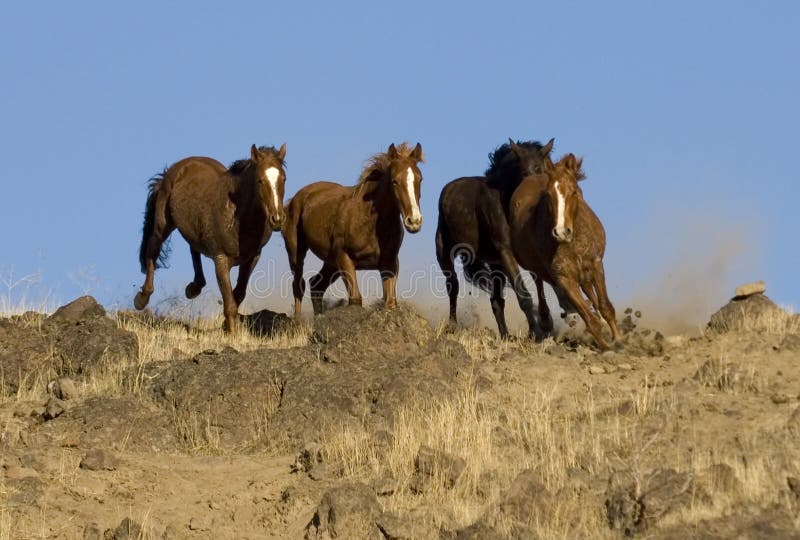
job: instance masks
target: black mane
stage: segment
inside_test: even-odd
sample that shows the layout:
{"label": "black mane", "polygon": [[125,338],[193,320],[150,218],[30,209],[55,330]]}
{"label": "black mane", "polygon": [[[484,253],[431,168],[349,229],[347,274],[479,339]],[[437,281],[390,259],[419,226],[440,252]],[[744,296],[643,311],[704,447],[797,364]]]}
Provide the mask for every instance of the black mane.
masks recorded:
{"label": "black mane", "polygon": [[[231,174],[238,175],[244,173],[253,162],[250,158],[235,160],[229,167],[228,170]],[[269,153],[273,154],[277,159],[279,151],[272,146],[261,146],[257,148],[259,152]],[[281,161],[282,164],[285,168],[285,161]]]}
{"label": "black mane", "polygon": [[[485,176],[492,176],[501,172],[504,167],[503,163],[509,154],[513,152],[510,143],[505,143],[488,154],[490,164],[485,172]],[[537,141],[517,141],[516,144],[526,149],[535,150],[541,150],[544,146]]]}

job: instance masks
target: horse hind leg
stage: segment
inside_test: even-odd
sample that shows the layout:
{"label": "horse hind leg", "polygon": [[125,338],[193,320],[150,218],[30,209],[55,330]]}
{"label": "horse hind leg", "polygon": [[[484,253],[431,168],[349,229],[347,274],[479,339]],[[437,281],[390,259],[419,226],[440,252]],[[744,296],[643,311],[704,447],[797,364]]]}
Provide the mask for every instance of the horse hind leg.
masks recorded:
{"label": "horse hind leg", "polygon": [[167,197],[158,193],[150,195],[156,199],[148,199],[148,204],[146,210],[141,258],[141,262],[146,275],[145,280],[139,292],[134,296],[134,307],[139,311],[146,307],[154,290],[154,273],[165,242],[174,229],[174,225],[168,222],[166,215],[166,207]]}
{"label": "horse hind leg", "polygon": [[323,297],[325,292],[338,277],[337,270],[335,266],[325,263],[319,272],[310,279],[312,305],[315,315],[321,314],[323,310]]}
{"label": "horse hind leg", "polygon": [[194,299],[200,294],[206,283],[202,266],[201,257],[199,251],[191,249],[191,255],[194,272],[194,276],[193,281],[186,286],[185,295],[187,299]]}
{"label": "horse hind leg", "polygon": [[498,327],[498,331],[502,339],[508,338],[509,333],[505,317],[505,300],[504,296],[506,281],[505,275],[499,271],[494,271],[491,280],[491,291],[490,304]]}
{"label": "horse hind leg", "polygon": [[455,270],[453,249],[445,240],[441,228],[438,228],[436,236],[436,254],[438,263],[445,278],[446,288],[449,300],[449,322],[454,325],[457,324],[457,305],[459,290],[459,282]]}

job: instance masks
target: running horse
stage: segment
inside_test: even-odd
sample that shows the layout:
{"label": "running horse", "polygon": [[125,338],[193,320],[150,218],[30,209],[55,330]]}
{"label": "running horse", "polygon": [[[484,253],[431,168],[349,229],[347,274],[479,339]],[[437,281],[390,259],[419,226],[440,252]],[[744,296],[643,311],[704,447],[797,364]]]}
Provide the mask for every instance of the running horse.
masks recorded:
{"label": "running horse", "polygon": [[[164,243],[176,227],[190,246],[195,278],[185,288],[185,296],[191,300],[199,295],[206,283],[200,257],[201,253],[214,260],[216,276],[223,299],[224,329],[229,332],[236,330],[238,307],[245,298],[248,281],[262,250],[274,231],[280,229],[285,217],[283,206],[286,144],[280,148],[251,146],[250,158],[236,161],[228,168],[209,157],[190,157],[177,162],[151,180],[146,205],[140,256],[141,271],[147,275],[144,283],[134,300],[135,309],[145,309],[154,290],[153,283],[155,269],[165,264],[168,253]],[[236,287],[232,289],[230,278],[231,267],[239,265]]]}
{"label": "running horse", "polygon": [[[544,280],[560,290],[580,315],[600,349],[605,350],[610,347],[601,331],[601,322],[596,312],[600,313],[610,327],[613,341],[617,341],[620,337],[613,306],[608,296],[603,263],[606,241],[603,225],[584,199],[579,182],[585,178],[582,168],[582,160],[569,153],[554,165],[546,164],[544,173],[525,178],[513,194],[510,203],[510,223],[512,248],[520,265],[533,274],[541,299]],[[581,294],[581,289],[588,299]]]}
{"label": "running horse", "polygon": [[[530,336],[540,340],[552,329],[552,319],[540,320],[534,312],[532,299],[524,284],[511,247],[508,213],[511,196],[525,176],[542,173],[546,164],[550,163],[549,155],[555,142],[552,138],[546,145],[531,141],[520,142],[509,139],[508,143],[502,145],[489,155],[490,165],[484,176],[462,177],[449,182],[442,190],[439,201],[439,219],[436,234],[436,252],[439,265],[445,277],[450,304],[450,322],[457,323],[458,278],[455,271],[455,258],[461,258],[465,279],[490,293],[492,310],[501,336],[505,338],[509,335],[504,312],[504,287],[510,282],[528,322]],[[539,301],[540,308],[547,303],[540,296]]]}
{"label": "running horse", "polygon": [[379,270],[381,274],[384,301],[387,308],[396,308],[396,282],[399,266],[398,255],[405,230],[414,234],[421,229],[423,220],[419,207],[420,191],[422,176],[417,164],[423,161],[422,146],[418,143],[414,148],[402,143],[370,158],[356,185],[348,187],[332,182],[317,182],[301,188],[287,205],[283,234],[293,277],[294,317],[299,317],[306,284],[303,275],[304,260],[309,249],[324,262],[321,270],[310,279],[312,305],[315,314],[321,314],[323,294],[340,276],[344,279],[351,305],[362,305],[362,298],[356,279],[356,270]]}

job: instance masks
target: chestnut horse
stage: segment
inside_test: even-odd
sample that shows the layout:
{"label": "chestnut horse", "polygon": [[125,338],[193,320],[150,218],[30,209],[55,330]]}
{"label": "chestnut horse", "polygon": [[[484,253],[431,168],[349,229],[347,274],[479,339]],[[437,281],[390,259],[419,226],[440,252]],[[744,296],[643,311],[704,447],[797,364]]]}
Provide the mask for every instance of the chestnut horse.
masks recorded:
{"label": "chestnut horse", "polygon": [[[514,253],[521,266],[534,274],[539,297],[543,299],[543,280],[561,289],[585,322],[587,328],[601,349],[608,349],[608,345],[601,332],[601,321],[592,308],[599,312],[610,326],[614,342],[620,337],[613,306],[608,296],[603,265],[606,238],[602,223],[585,201],[578,182],[585,177],[581,167],[583,161],[568,153],[556,165],[546,164],[544,175],[535,175],[524,179],[512,196],[510,218],[511,240]],[[581,293],[581,288],[589,299],[590,305]]]}
{"label": "chestnut horse", "polygon": [[420,190],[422,177],[418,165],[423,159],[421,144],[417,144],[413,149],[404,143],[396,147],[393,143],[385,153],[377,154],[370,159],[355,186],[347,187],[331,182],[317,182],[301,188],[287,205],[287,217],[283,232],[290,265],[293,274],[294,316],[299,317],[306,284],[302,274],[305,257],[309,249],[324,262],[321,270],[310,279],[312,305],[316,315],[322,311],[322,298],[328,287],[342,275],[345,281],[350,305],[361,305],[362,299],[356,279],[356,270],[376,269],[381,272],[384,302],[387,309],[396,307],[396,282],[399,265],[398,254],[404,234],[403,227],[411,233],[419,232],[423,220],[419,207]]}
{"label": "chestnut horse", "polygon": [[[455,272],[454,259],[461,258],[466,279],[490,293],[492,310],[502,337],[509,336],[504,313],[504,289],[509,279],[528,322],[530,335],[540,341],[552,328],[552,322],[537,320],[530,295],[521,278],[520,272],[512,251],[508,218],[509,204],[512,194],[525,176],[542,173],[553,145],[553,138],[544,146],[537,142],[515,142],[509,139],[509,143],[502,145],[489,155],[490,165],[483,177],[463,177],[452,181],[443,188],[439,201],[439,218],[436,236],[436,250],[438,263],[445,277],[450,303],[450,321],[455,324],[457,320],[458,278]],[[544,303],[540,296],[540,306]]]}
{"label": "chestnut horse", "polygon": [[[280,229],[284,219],[283,197],[285,180],[284,161],[286,149],[285,143],[280,149],[251,146],[251,158],[237,161],[228,168],[212,158],[190,157],[177,162],[151,180],[146,206],[140,254],[141,270],[147,277],[134,302],[136,309],[144,309],[153,291],[154,270],[165,262],[168,253],[164,248],[165,241],[176,227],[189,244],[195,274],[192,282],[187,285],[185,294],[188,299],[197,297],[206,283],[200,258],[201,253],[213,259],[224,306],[225,330],[230,332],[236,329],[238,307],[245,298],[248,279],[273,231]],[[239,270],[236,286],[231,288],[230,269],[238,264]]]}

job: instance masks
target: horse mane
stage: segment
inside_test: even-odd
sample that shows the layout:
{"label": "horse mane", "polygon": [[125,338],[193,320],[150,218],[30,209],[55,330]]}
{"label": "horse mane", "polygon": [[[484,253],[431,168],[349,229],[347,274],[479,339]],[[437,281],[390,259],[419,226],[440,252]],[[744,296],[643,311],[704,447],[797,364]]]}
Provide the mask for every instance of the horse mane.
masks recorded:
{"label": "horse mane", "polygon": [[[251,158],[246,158],[233,161],[227,171],[233,175],[240,175],[247,171],[247,169],[251,166],[253,162]],[[280,161],[284,168],[286,165],[285,161],[279,158],[279,152],[274,146],[260,146],[257,151],[261,152],[273,154],[276,160]]]}
{"label": "horse mane", "polygon": [[[485,176],[491,176],[498,173],[502,170],[502,163],[509,154],[513,152],[510,143],[504,143],[488,155],[490,164],[489,165],[485,172]],[[539,150],[543,149],[543,145],[537,141],[516,141],[517,145],[527,149]]]}
{"label": "horse mane", "polygon": [[[366,162],[366,164],[358,179],[357,185],[361,185],[376,173],[384,171],[388,168],[391,161],[387,151],[372,155]],[[397,153],[401,158],[410,156],[414,149],[409,143],[405,141],[396,146]],[[424,161],[424,155],[420,161]]]}

